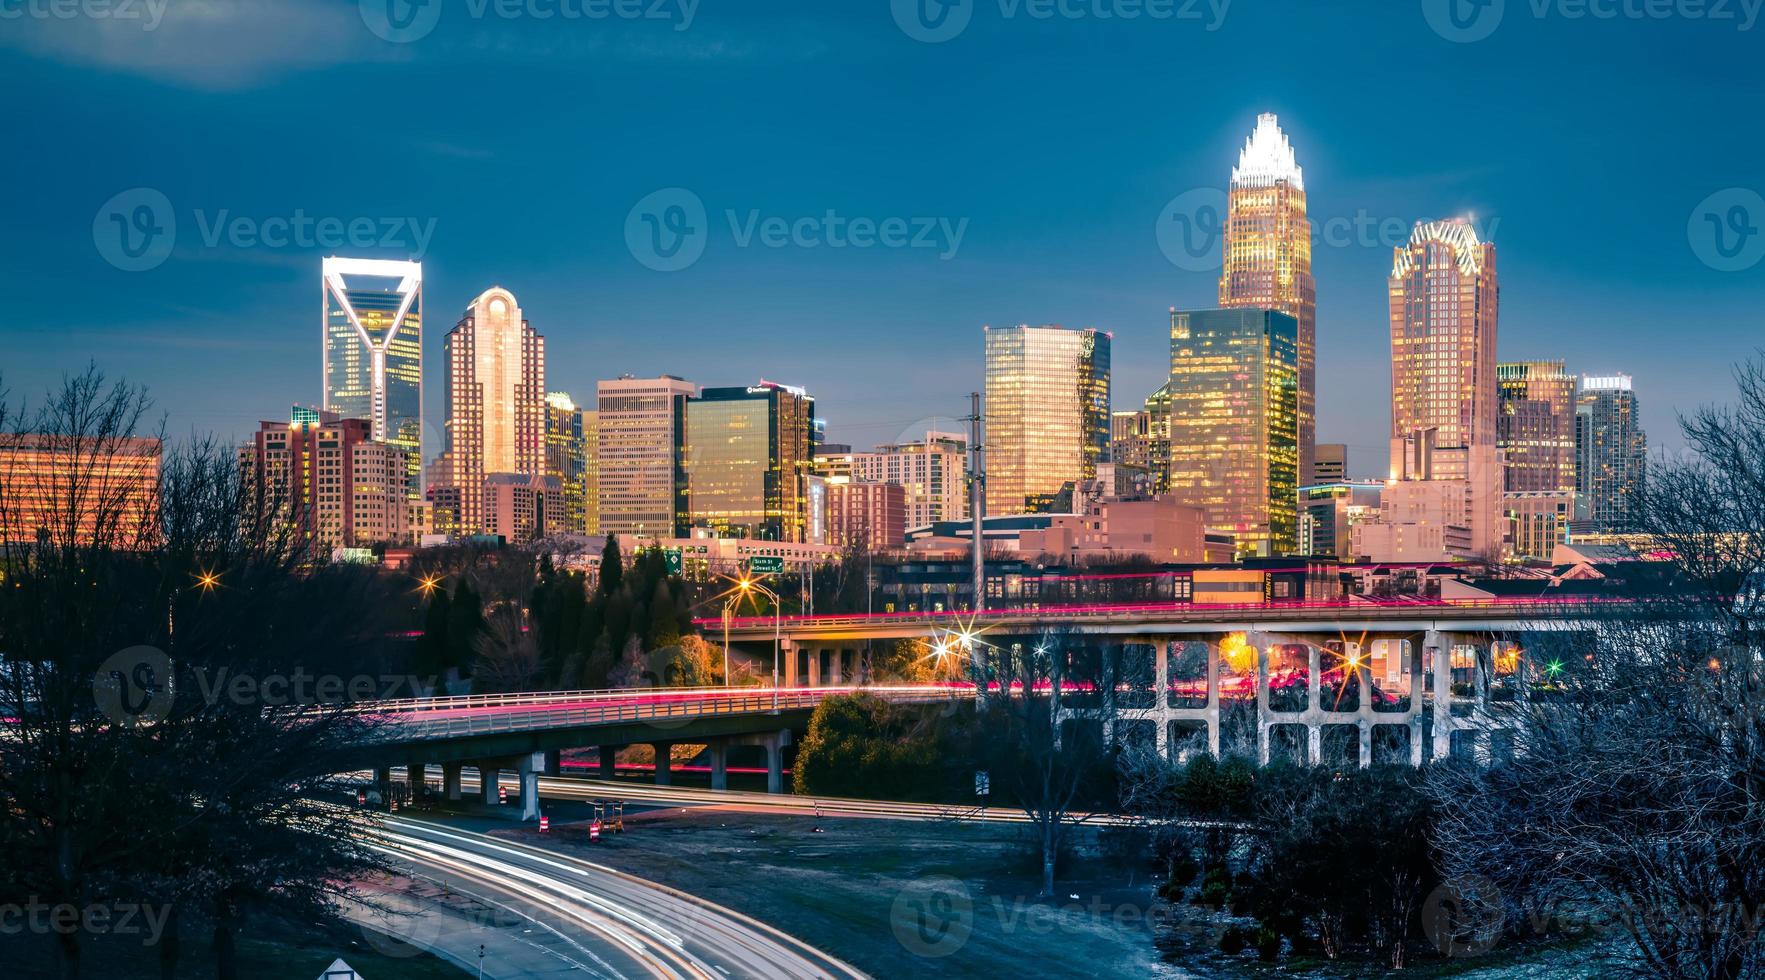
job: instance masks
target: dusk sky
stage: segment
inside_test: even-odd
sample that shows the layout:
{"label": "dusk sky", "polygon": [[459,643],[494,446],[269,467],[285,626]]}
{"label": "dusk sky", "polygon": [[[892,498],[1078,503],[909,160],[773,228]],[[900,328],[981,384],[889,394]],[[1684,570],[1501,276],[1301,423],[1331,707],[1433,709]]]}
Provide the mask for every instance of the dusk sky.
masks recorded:
{"label": "dusk sky", "polygon": [[[1765,235],[1764,25],[1756,1],[1595,4],[1614,18],[1578,17],[1572,0],[1496,0],[1482,40],[1444,38],[1421,0],[1175,0],[1169,18],[1124,19],[1130,0],[968,0],[935,30],[914,21],[909,0],[641,0],[653,17],[539,18],[559,1],[436,0],[406,42],[387,40],[384,2],[172,0],[154,24],[112,16],[52,17],[0,1],[0,86],[7,92],[0,271],[13,297],[0,369],[12,397],[33,396],[87,361],[150,386],[174,434],[210,429],[233,437],[321,398],[320,258],[327,253],[421,259],[425,268],[427,453],[439,450],[442,339],[472,297],[494,283],[511,289],[547,343],[549,387],[591,400],[596,379],[671,372],[707,386],[773,380],[808,386],[834,440],[865,447],[923,431],[927,418],[959,416],[982,381],[982,324],[1059,323],[1114,332],[1114,408],[1133,409],[1164,378],[1169,309],[1215,306],[1218,270],[1168,258],[1155,231],[1169,201],[1224,184],[1259,111],[1277,113],[1299,156],[1317,236],[1319,441],[1349,442],[1354,473],[1382,475],[1390,380],[1385,286],[1393,249],[1416,219],[1469,215],[1499,249],[1501,358],[1562,358],[1580,374],[1633,373],[1652,443],[1677,446],[1673,412],[1729,397],[1729,366],[1764,345]],[[655,271],[628,247],[627,219],[645,196],[670,187],[688,190],[706,209],[702,256],[681,271]],[[163,193],[177,224],[172,253],[148,271],[119,270],[99,246],[106,202],[136,187]],[[932,244],[835,248],[768,243],[752,220],[821,218],[902,220]],[[241,218],[260,232],[295,216],[394,223],[392,248],[209,239],[216,223]],[[1729,217],[1739,259],[1723,259],[1699,209]],[[954,29],[940,44],[908,36]]]}

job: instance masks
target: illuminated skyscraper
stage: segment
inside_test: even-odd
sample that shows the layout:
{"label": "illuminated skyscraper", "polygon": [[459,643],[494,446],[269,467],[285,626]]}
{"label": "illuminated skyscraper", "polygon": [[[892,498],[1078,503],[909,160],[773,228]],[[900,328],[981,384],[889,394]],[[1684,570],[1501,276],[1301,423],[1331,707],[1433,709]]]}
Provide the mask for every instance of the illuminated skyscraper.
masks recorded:
{"label": "illuminated skyscraper", "polygon": [[406,453],[371,437],[369,421],[296,406],[289,422],[261,422],[253,441],[239,448],[238,461],[248,496],[246,516],[280,525],[293,532],[295,544],[317,561],[328,560],[337,548],[365,547],[377,543],[402,543],[408,535],[408,516],[411,505],[404,488]]}
{"label": "illuminated skyscraper", "polygon": [[324,409],[343,417],[368,420],[372,439],[388,443],[405,452],[405,493],[414,500],[422,497],[422,268],[418,262],[331,257],[322,260]]}
{"label": "illuminated skyscraper", "polygon": [[1311,266],[1311,234],[1303,176],[1290,143],[1273,114],[1261,113],[1232,173],[1224,233],[1224,267],[1219,286],[1219,303],[1224,308],[1274,309],[1296,318],[1298,333],[1298,439],[1301,481],[1306,484],[1313,482],[1313,448],[1315,441],[1316,288]]}
{"label": "illuminated skyscraper", "polygon": [[1574,487],[1574,416],[1576,377],[1566,372],[1563,361],[1529,361],[1497,364],[1499,408],[1496,437],[1505,461],[1505,489],[1510,492],[1572,491]]}
{"label": "illuminated skyscraper", "polygon": [[1392,348],[1391,478],[1412,481],[1461,481],[1464,525],[1470,532],[1471,549],[1482,555],[1496,554],[1502,542],[1501,503],[1504,481],[1497,444],[1498,395],[1496,354],[1499,295],[1494,245],[1480,240],[1469,222],[1457,220],[1417,224],[1407,245],[1396,249],[1388,290]]}
{"label": "illuminated skyscraper", "polygon": [[763,381],[751,387],[709,388],[688,402],[685,463],[688,523],[723,536],[794,542],[806,542],[810,516],[809,479],[813,472],[814,401],[803,389]]}
{"label": "illuminated skyscraper", "polygon": [[1069,330],[1058,326],[1020,326],[985,329],[986,384],[986,513],[993,517],[1044,510],[1066,484],[1077,484],[1095,477],[1097,464],[1106,457],[1110,432],[1110,355],[1112,334],[1092,329]]}
{"label": "illuminated skyscraper", "polygon": [[484,527],[484,486],[487,475],[500,472],[532,477],[544,473],[546,413],[544,341],[524,318],[515,297],[502,287],[492,287],[474,299],[457,325],[446,336],[446,399],[444,471],[447,485],[459,491],[458,527],[465,533],[475,533]]}
{"label": "illuminated skyscraper", "polygon": [[576,533],[590,533],[588,512],[589,494],[589,431],[585,431],[584,414],[566,392],[551,392],[546,395],[545,475],[557,481],[564,498],[563,519],[560,529]]}
{"label": "illuminated skyscraper", "polygon": [[1640,409],[1631,377],[1623,374],[1603,377],[1583,377],[1575,409],[1576,484],[1584,499],[1585,516],[1601,531],[1623,530],[1629,502],[1642,487],[1646,469],[1647,439],[1640,422]]}
{"label": "illuminated skyscraper", "polygon": [[1297,320],[1290,315],[1272,310],[1237,309],[1172,312],[1169,396],[1170,492],[1180,502],[1204,509],[1207,529],[1234,534],[1239,555],[1273,557],[1297,552],[1297,414]]}
{"label": "illuminated skyscraper", "polygon": [[600,533],[670,537],[684,532],[686,486],[683,467],[687,399],[697,394],[696,384],[667,375],[643,380],[629,376],[597,383],[598,421],[598,502]]}

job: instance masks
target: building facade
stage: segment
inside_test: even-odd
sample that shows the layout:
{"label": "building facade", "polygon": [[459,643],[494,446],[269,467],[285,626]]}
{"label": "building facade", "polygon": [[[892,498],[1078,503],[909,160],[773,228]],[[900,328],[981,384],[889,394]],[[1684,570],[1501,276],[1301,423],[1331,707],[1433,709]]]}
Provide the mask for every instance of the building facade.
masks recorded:
{"label": "building facade", "polygon": [[537,475],[544,472],[546,445],[545,359],[543,338],[529,325],[511,292],[495,286],[476,297],[445,340],[446,406],[443,478],[446,485],[460,490],[458,524],[464,534],[485,530],[485,481],[489,474]]}
{"label": "building facade", "polygon": [[582,534],[596,533],[589,526],[590,479],[589,474],[589,437],[592,430],[584,426],[584,411],[578,408],[570,396],[563,392],[548,392],[545,398],[546,410],[544,475],[557,481],[564,498],[564,513],[562,530]]}
{"label": "building facade", "polygon": [[1630,502],[1641,489],[1646,474],[1647,438],[1640,421],[1640,408],[1631,376],[1583,377],[1575,409],[1576,486],[1583,499],[1584,517],[1596,532],[1622,530]]}
{"label": "building facade", "polygon": [[367,419],[342,418],[330,411],[313,412],[296,409],[290,422],[263,421],[252,442],[239,449],[239,461],[250,503],[248,518],[293,529],[297,543],[315,559],[329,558],[337,549],[402,543],[408,540],[412,501],[405,495],[407,451],[373,438],[373,424]]}
{"label": "building facade", "polygon": [[1224,266],[1219,285],[1219,303],[1222,308],[1273,309],[1294,317],[1297,325],[1298,371],[1298,439],[1301,482],[1309,484],[1320,479],[1312,470],[1315,438],[1316,289],[1311,266],[1311,234],[1303,174],[1287,136],[1281,130],[1275,115],[1264,113],[1259,117],[1232,173],[1224,231]]}
{"label": "building facade", "polygon": [[1091,479],[1107,451],[1110,431],[1110,334],[1093,329],[1070,330],[1057,326],[1019,326],[985,329],[986,461],[985,505],[987,513],[1001,516],[1041,510],[1067,486]]}
{"label": "building facade", "polygon": [[920,527],[934,522],[962,520],[970,516],[966,483],[967,443],[965,436],[929,430],[921,442],[878,445],[873,452],[850,454],[850,476],[854,481],[897,484],[905,489],[905,527]]}
{"label": "building facade", "polygon": [[1500,362],[1497,367],[1499,413],[1497,421],[1498,445],[1504,465],[1504,511],[1508,527],[1508,549],[1512,556],[1548,562],[1556,544],[1563,540],[1578,511],[1575,495],[1575,406],[1577,381],[1561,361]]}
{"label": "building facade", "polygon": [[567,498],[559,481],[540,474],[494,473],[487,476],[482,487],[483,513],[482,533],[499,536],[506,541],[519,544],[566,531]]}
{"label": "building facade", "polygon": [[42,535],[54,546],[100,543],[123,550],[151,543],[156,534],[162,445],[160,439],[135,437],[107,440],[77,439],[47,434],[0,433],[0,544],[36,543]]}
{"label": "building facade", "polygon": [[904,543],[907,526],[907,488],[898,483],[858,482],[837,479],[826,482],[826,543],[842,549],[859,547],[871,553],[900,548]]}
{"label": "building facade", "polygon": [[1351,557],[1351,535],[1354,527],[1378,513],[1384,484],[1375,482],[1332,481],[1301,488],[1299,492],[1300,552],[1311,557],[1332,557],[1345,560]]}
{"label": "building facade", "polygon": [[750,387],[708,388],[687,404],[685,465],[687,522],[719,536],[791,542],[808,541],[810,510],[808,478],[813,475],[814,400],[802,389],[763,381]]}
{"label": "building facade", "polygon": [[404,492],[413,499],[423,498],[423,340],[422,267],[418,262],[328,257],[322,263],[324,409],[344,418],[363,418],[370,423],[372,438],[406,452]]}
{"label": "building facade", "polygon": [[683,470],[687,400],[697,394],[697,386],[680,378],[666,375],[642,380],[630,376],[598,382],[597,391],[597,507],[600,533],[664,537],[684,535],[686,482]]}
{"label": "building facade", "polygon": [[1297,550],[1298,402],[1297,320],[1276,310],[1229,309],[1173,312],[1171,319],[1170,376],[1170,490],[1180,501],[1203,508],[1210,529],[1232,534],[1245,556],[1280,556]]}
{"label": "building facade", "polygon": [[1397,248],[1388,287],[1392,353],[1391,479],[1458,482],[1463,486],[1464,524],[1471,531],[1471,550],[1483,556],[1500,552],[1505,530],[1501,515],[1504,480],[1497,443],[1498,396],[1496,355],[1499,290],[1493,244],[1481,241],[1468,221],[1456,220],[1417,224],[1407,245]]}

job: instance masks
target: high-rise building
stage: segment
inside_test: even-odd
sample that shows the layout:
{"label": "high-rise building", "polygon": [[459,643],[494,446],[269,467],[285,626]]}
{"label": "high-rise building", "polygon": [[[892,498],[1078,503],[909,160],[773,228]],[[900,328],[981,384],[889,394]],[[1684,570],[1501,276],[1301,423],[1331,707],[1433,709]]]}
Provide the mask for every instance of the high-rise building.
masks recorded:
{"label": "high-rise building", "polygon": [[583,434],[586,462],[584,477],[584,533],[595,536],[601,533],[599,508],[600,492],[599,473],[600,469],[598,452],[599,442],[599,416],[597,408],[583,407],[579,409],[579,424]]}
{"label": "high-rise building", "polygon": [[1314,445],[1313,466],[1314,485],[1324,484],[1339,483],[1347,480],[1348,462],[1348,448],[1346,444],[1333,443]]}
{"label": "high-rise building", "polygon": [[1647,439],[1640,420],[1640,408],[1630,375],[1618,375],[1582,378],[1575,408],[1576,487],[1584,500],[1585,518],[1599,531],[1623,530],[1631,502],[1641,489],[1646,475]]}
{"label": "high-rise building", "polygon": [[250,501],[247,517],[286,526],[313,558],[329,558],[336,549],[365,547],[376,543],[400,543],[407,538],[411,502],[405,492],[407,452],[372,437],[372,423],[365,419],[341,418],[334,412],[296,408],[289,422],[263,421],[252,442],[241,447],[238,458]]}
{"label": "high-rise building", "polygon": [[810,506],[808,480],[813,474],[814,401],[803,389],[763,381],[750,387],[707,388],[687,404],[685,465],[688,521],[692,527],[708,529],[718,536],[793,542],[808,541]]}
{"label": "high-rise building", "polygon": [[544,472],[546,422],[544,341],[525,319],[515,298],[508,290],[494,286],[475,298],[445,340],[446,410],[443,472],[446,485],[460,490],[459,526],[466,534],[483,530],[485,477],[496,472],[532,476]]}
{"label": "high-rise building", "polygon": [[1290,143],[1273,114],[1260,114],[1232,172],[1224,230],[1224,267],[1219,286],[1219,306],[1226,308],[1274,309],[1294,317],[1298,327],[1298,437],[1301,483],[1309,484],[1319,479],[1313,471],[1313,448],[1315,440],[1316,289],[1311,267],[1311,234],[1303,174]]}
{"label": "high-rise building", "polygon": [[643,379],[628,376],[597,383],[597,448],[599,533],[665,538],[685,534],[686,485],[683,467],[687,400],[697,393],[697,385],[674,376]]}
{"label": "high-rise building", "polygon": [[414,500],[423,498],[422,301],[422,267],[418,262],[334,257],[322,260],[324,409],[343,417],[368,420],[372,438],[405,451],[405,493]]}
{"label": "high-rise building", "polygon": [[1378,512],[1384,484],[1375,482],[1332,481],[1299,488],[1300,549],[1303,554],[1316,557],[1350,558],[1351,532],[1356,525]]}
{"label": "high-rise building", "polygon": [[563,495],[564,513],[560,530],[582,534],[588,533],[589,449],[584,423],[584,413],[566,392],[548,392],[546,396],[545,475],[557,481]]}
{"label": "high-rise building", "polygon": [[1506,492],[1566,491],[1574,489],[1574,422],[1576,378],[1565,370],[1563,361],[1503,362],[1497,365],[1499,412],[1497,419],[1497,444],[1503,455]]}
{"label": "high-rise building", "polygon": [[1177,501],[1204,509],[1209,530],[1234,534],[1240,555],[1274,557],[1297,551],[1298,448],[1297,443],[1297,320],[1276,310],[1224,309],[1174,312],[1171,316],[1170,379],[1170,489]]}
{"label": "high-rise building", "polygon": [[940,521],[958,521],[968,518],[968,500],[965,481],[967,442],[963,435],[928,430],[921,442],[878,445],[873,452],[850,454],[851,479],[861,482],[898,484],[905,489],[905,521],[908,528],[922,527]]}
{"label": "high-rise building", "polygon": [[985,329],[986,453],[985,510],[994,517],[1041,510],[1066,487],[1090,480],[1107,452],[1110,430],[1110,355],[1112,335],[1093,329],[1068,330],[1059,326],[1019,326]]}
{"label": "high-rise building", "polygon": [[548,476],[504,472],[488,474],[483,484],[483,533],[499,536],[512,543],[526,543],[562,531],[566,518],[566,496],[560,482]]}
{"label": "high-rise building", "polygon": [[835,479],[827,481],[827,544],[842,548],[858,546],[871,553],[901,547],[905,541],[907,488],[899,484],[863,482]]}
{"label": "high-rise building", "polygon": [[1503,535],[1501,504],[1504,482],[1497,442],[1498,412],[1496,366],[1498,287],[1494,245],[1480,240],[1468,221],[1453,220],[1417,224],[1407,245],[1396,248],[1388,291],[1392,349],[1391,479],[1415,481],[1456,481],[1462,485],[1463,526],[1468,529],[1472,550],[1481,556],[1499,552]]}

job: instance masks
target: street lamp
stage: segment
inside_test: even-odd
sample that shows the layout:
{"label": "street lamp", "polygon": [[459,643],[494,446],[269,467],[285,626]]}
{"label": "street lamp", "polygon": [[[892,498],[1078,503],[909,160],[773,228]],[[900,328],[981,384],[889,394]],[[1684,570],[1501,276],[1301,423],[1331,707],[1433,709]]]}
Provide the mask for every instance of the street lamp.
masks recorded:
{"label": "street lamp", "polygon": [[774,605],[775,639],[773,665],[773,712],[778,713],[778,694],[780,683],[781,637],[781,601],[776,593],[752,578],[745,576],[736,583],[740,596],[745,596],[751,592],[756,592],[767,597]]}

